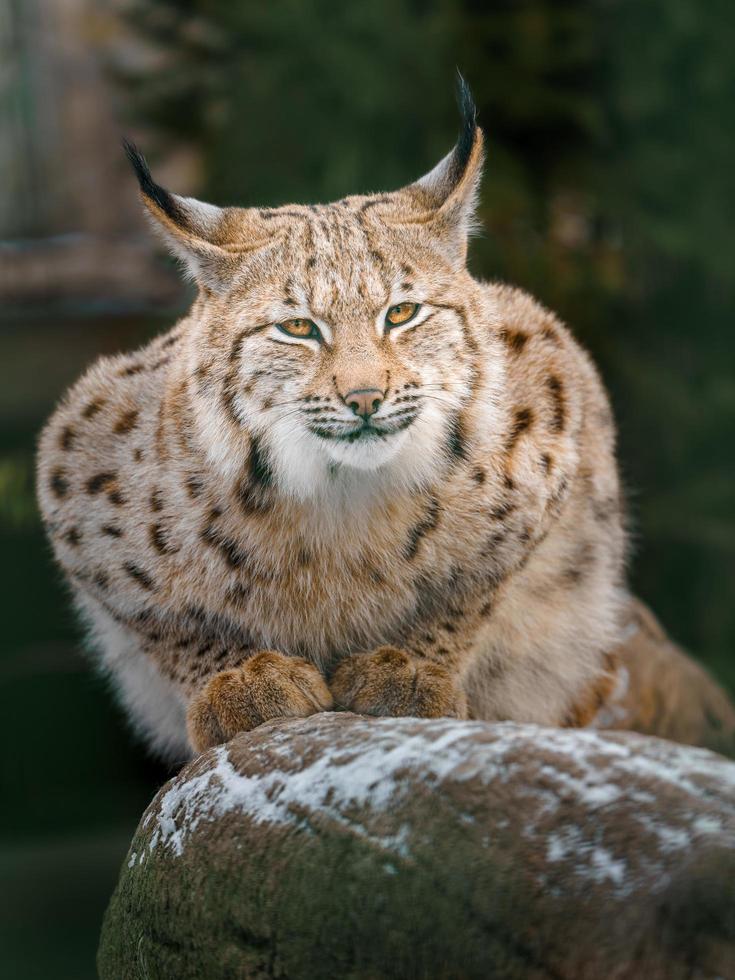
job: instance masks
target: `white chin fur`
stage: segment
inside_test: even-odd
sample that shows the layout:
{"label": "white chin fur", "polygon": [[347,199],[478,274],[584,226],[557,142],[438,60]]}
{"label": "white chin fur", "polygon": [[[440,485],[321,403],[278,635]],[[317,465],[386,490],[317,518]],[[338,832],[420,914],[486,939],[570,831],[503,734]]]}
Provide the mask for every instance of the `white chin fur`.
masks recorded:
{"label": "white chin fur", "polygon": [[393,435],[365,440],[359,440],[353,443],[347,441],[329,440],[322,440],[324,449],[328,457],[333,461],[341,465],[364,471],[376,470],[395,458],[403,447],[411,427]]}
{"label": "white chin fur", "polygon": [[447,423],[435,406],[428,406],[418,419],[402,432],[372,441],[349,443],[322,439],[300,426],[295,426],[292,419],[278,419],[263,427],[262,433],[269,447],[277,481],[283,491],[302,500],[324,495],[338,498],[342,496],[354,503],[375,492],[382,493],[393,487],[410,488],[430,483],[443,463],[444,456],[440,448]]}

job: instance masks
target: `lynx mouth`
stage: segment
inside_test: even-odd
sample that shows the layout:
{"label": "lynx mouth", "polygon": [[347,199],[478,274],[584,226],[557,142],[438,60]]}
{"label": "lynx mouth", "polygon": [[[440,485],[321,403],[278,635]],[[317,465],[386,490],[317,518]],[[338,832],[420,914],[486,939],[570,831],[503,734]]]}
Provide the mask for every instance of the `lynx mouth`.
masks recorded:
{"label": "lynx mouth", "polygon": [[361,423],[347,431],[334,430],[321,426],[309,426],[310,430],[319,437],[331,441],[351,444],[360,443],[367,443],[379,440],[384,440],[405,430],[413,423],[418,416],[418,412],[414,412],[409,415],[402,415],[401,419],[381,424],[368,421]]}

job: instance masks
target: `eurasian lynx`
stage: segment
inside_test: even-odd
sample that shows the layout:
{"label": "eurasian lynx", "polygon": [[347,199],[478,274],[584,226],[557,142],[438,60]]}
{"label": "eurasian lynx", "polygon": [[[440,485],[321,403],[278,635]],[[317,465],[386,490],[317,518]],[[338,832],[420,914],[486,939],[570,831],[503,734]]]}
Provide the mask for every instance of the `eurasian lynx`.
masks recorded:
{"label": "eurasian lynx", "polygon": [[191,312],[168,333],[132,354],[102,359],[73,387],[43,432],[39,458],[39,499],[56,554],[134,723],[157,750],[176,757],[205,748],[272,717],[305,715],[337,706],[371,714],[449,715],[570,724],[606,675],[606,654],[618,641],[625,550],[612,416],[592,362],[553,315],[520,290],[473,280],[464,264],[484,151],[470,93],[461,85],[462,129],[456,147],[427,176],[394,193],[349,197],[328,205],[222,209],[169,193],[153,181],[143,158],[128,145],[147,210],[200,288]]}

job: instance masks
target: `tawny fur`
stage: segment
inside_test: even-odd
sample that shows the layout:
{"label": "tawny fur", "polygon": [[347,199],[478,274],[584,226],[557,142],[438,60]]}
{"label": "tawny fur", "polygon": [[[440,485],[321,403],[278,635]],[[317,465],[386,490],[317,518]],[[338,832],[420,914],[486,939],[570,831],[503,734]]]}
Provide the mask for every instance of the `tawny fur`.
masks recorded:
{"label": "tawny fur", "polygon": [[[425,179],[398,192],[309,207],[218,209],[159,189],[137,158],[143,196],[150,213],[201,287],[192,311],[170,331],[132,354],[102,359],[72,388],[41,435],[38,496],[51,540],[102,657],[135,724],[156,750],[179,758],[277,715],[303,715],[335,705],[375,714],[444,714],[556,724],[572,722],[606,674],[606,654],[619,640],[624,548],[613,422],[605,393],[591,361],[556,318],[520,290],[473,280],[464,263],[482,157],[482,135],[466,112],[464,138]],[[362,433],[344,395],[361,388],[378,388],[385,397],[372,421],[383,434]],[[312,319],[324,340],[294,340],[273,325],[295,317]],[[422,306],[405,328],[385,329],[386,309],[405,300]]]}

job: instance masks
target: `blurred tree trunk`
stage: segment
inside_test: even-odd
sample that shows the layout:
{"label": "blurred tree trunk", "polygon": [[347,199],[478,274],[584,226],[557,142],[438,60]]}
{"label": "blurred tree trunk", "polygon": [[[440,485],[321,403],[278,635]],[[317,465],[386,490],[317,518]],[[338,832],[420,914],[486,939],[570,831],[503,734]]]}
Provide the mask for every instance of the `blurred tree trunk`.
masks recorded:
{"label": "blurred tree trunk", "polygon": [[143,229],[133,184],[129,178],[120,148],[120,127],[114,116],[114,94],[104,71],[108,49],[122,38],[114,4],[77,0],[0,0],[0,45],[2,49],[2,71],[0,75],[0,177],[4,191],[0,205],[0,238],[32,237],[77,232],[99,235],[125,234]]}

